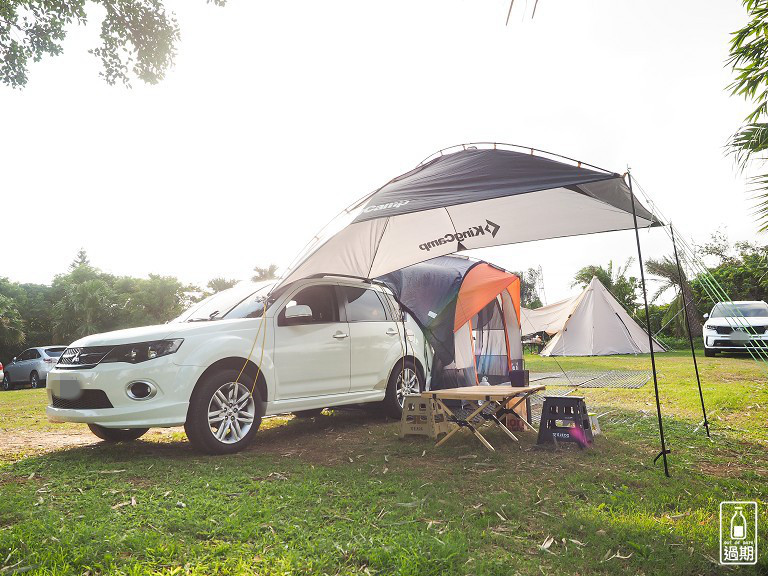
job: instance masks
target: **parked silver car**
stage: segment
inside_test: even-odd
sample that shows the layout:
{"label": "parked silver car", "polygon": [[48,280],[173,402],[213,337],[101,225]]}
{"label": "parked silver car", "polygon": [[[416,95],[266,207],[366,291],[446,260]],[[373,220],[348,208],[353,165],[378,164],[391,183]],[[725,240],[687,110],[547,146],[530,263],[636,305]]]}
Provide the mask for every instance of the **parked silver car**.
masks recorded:
{"label": "parked silver car", "polygon": [[41,387],[46,380],[49,371],[53,368],[66,347],[60,346],[44,346],[30,348],[26,350],[4,367],[4,374],[2,382],[2,388],[7,391],[16,386],[24,384],[29,384],[31,388]]}

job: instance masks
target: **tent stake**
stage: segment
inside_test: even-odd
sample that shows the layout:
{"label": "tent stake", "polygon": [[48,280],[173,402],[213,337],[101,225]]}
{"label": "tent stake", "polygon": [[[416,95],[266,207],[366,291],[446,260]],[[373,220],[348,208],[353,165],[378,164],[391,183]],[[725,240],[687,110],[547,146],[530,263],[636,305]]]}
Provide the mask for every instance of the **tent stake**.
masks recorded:
{"label": "tent stake", "polygon": [[666,447],[659,396],[659,392],[654,350],[654,342],[651,328],[646,286],[637,219],[634,194],[632,190],[632,178],[629,169],[627,173],[636,241],[640,269],[642,290],[643,294],[646,325],[648,336],[651,361],[654,385],[661,449],[660,453],[654,458],[654,463],[661,457],[663,460],[665,476],[670,477],[668,466],[667,455],[670,451]]}
{"label": "tent stake", "polygon": [[683,286],[685,281],[678,254],[673,225],[670,222],[670,229],[674,252],[680,283],[681,296],[690,346],[696,377],[701,404],[704,421],[703,422],[706,432],[707,437],[710,437],[709,423],[708,421],[697,362],[690,321],[688,307],[689,304],[686,298],[685,291]]}

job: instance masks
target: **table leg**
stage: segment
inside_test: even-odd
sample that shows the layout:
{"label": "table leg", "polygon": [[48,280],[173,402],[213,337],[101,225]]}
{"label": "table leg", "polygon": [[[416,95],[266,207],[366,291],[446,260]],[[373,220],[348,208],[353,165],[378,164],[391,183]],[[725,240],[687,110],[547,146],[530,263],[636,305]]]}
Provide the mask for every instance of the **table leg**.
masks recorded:
{"label": "table leg", "polygon": [[493,421],[511,438],[515,441],[519,442],[518,438],[516,437],[496,415],[494,411],[490,416]]}
{"label": "table leg", "polygon": [[537,432],[537,430],[523,418],[513,410],[528,398],[532,393],[528,393],[522,396],[514,396],[504,401],[503,406],[514,398],[516,397],[520,399],[509,408],[505,410],[505,413],[510,413],[512,414],[524,423],[524,425],[531,429],[532,431]]}
{"label": "table leg", "polygon": [[461,428],[466,427],[479,439],[484,446],[491,451],[495,451],[494,447],[489,443],[471,423],[471,420],[483,411],[491,402],[487,401],[481,405],[465,419],[459,420],[453,412],[438,399],[434,398],[448,414],[455,419],[458,425],[439,441],[434,445],[438,447],[441,445]]}
{"label": "table leg", "polygon": [[[535,432],[538,430],[529,424],[527,420],[514,410],[527,399],[530,393],[522,396],[510,396],[509,398],[505,398],[499,405],[497,409],[493,411],[493,417],[497,419],[497,413],[503,411],[504,414],[512,414],[521,421],[529,428]],[[507,409],[507,404],[512,401],[513,398],[518,398],[520,399]],[[503,427],[505,431],[510,431],[504,424],[499,421],[499,425]]]}
{"label": "table leg", "polygon": [[[454,429],[450,430],[445,436],[436,443],[435,447],[439,447],[441,445],[449,438],[453,435],[459,430],[461,426],[457,425]],[[444,410],[447,415],[458,421],[457,417],[453,413],[439,398],[433,398],[440,406]]]}

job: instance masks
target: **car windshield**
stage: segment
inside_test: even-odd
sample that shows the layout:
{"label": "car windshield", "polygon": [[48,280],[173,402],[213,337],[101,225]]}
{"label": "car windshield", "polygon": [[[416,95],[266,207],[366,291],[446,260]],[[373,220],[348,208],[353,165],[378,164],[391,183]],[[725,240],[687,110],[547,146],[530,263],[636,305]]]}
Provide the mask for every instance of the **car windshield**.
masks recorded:
{"label": "car windshield", "polygon": [[65,349],[65,347],[59,347],[55,348],[49,348],[45,349],[45,353],[50,357],[54,357],[56,358],[61,356]]}
{"label": "car windshield", "polygon": [[274,284],[274,281],[256,282],[244,281],[231,288],[217,293],[196,304],[172,321],[174,323],[207,321],[236,317],[247,317],[247,315],[237,316],[231,316],[232,312],[246,302],[255,302],[260,299],[264,300]]}
{"label": "car windshield", "polygon": [[761,317],[768,316],[768,305],[764,302],[753,302],[749,303],[719,303],[714,306],[710,317],[714,318],[729,317]]}

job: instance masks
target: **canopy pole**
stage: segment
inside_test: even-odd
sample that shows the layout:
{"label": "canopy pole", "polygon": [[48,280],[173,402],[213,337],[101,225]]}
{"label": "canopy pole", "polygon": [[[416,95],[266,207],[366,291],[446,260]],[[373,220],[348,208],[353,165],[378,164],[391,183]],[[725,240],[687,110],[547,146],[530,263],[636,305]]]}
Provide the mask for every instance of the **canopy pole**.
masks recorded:
{"label": "canopy pole", "polygon": [[668,466],[667,455],[670,451],[666,447],[660,403],[658,384],[654,350],[654,342],[651,328],[646,286],[639,234],[636,212],[635,199],[632,189],[632,178],[629,169],[627,173],[636,241],[638,257],[639,262],[647,332],[648,336],[653,378],[657,412],[661,449],[660,453],[654,458],[654,464],[661,456],[664,466],[664,472],[667,477],[670,477]]}
{"label": "canopy pole", "polygon": [[679,276],[681,296],[686,324],[689,340],[691,353],[693,361],[704,421],[703,422],[707,437],[710,438],[709,424],[704,401],[700,377],[697,362],[691,327],[688,308],[689,304],[687,300],[684,285],[685,280],[679,258],[675,239],[674,228],[670,221],[670,230],[674,253]]}

